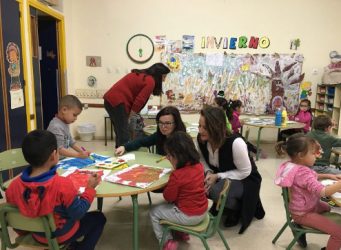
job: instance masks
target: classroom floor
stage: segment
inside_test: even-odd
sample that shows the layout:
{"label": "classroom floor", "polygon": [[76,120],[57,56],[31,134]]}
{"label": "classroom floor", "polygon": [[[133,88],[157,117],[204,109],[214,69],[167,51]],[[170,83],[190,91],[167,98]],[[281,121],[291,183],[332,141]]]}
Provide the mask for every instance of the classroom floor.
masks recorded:
{"label": "classroom floor", "polygon": [[[229,245],[232,250],[258,250],[285,249],[292,239],[292,235],[289,229],[284,232],[275,245],[271,243],[272,239],[283,225],[285,221],[285,214],[282,200],[279,188],[274,185],[273,180],[275,172],[279,164],[286,159],[275,157],[274,144],[267,143],[260,145],[268,155],[268,159],[260,159],[256,163],[263,178],[261,193],[261,197],[266,214],[265,218],[259,221],[255,219],[246,231],[242,235],[238,234],[239,226],[226,229],[221,224],[222,230]],[[108,219],[102,236],[95,250],[123,250],[132,249],[132,205],[130,197],[125,197],[120,201],[115,198],[104,198],[103,211]],[[158,249],[158,244],[154,236],[148,213],[149,209],[148,199],[146,194],[139,195],[139,235],[140,239],[139,243],[140,249],[147,250]],[[305,249],[314,250],[318,250],[325,246],[328,238],[326,235],[317,235],[307,234],[308,247]],[[113,142],[109,140],[108,147],[104,146],[104,141],[100,140],[88,142],[78,142],[83,146],[89,150],[94,151],[108,150],[113,148]],[[199,239],[195,237],[191,237],[190,242],[179,244],[179,250],[194,250],[205,249]],[[207,241],[211,250],[220,250],[225,248],[218,234]],[[160,204],[163,200],[162,194],[151,193],[153,204]],[[90,209],[96,209],[96,201],[95,201]],[[293,250],[301,249],[298,245],[294,245]]]}

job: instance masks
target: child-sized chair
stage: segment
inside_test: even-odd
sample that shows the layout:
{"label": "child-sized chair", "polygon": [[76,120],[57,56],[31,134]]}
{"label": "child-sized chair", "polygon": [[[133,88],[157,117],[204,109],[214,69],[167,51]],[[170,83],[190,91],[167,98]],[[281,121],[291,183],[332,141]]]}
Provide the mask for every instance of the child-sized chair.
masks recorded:
{"label": "child-sized chair", "polygon": [[[20,168],[28,165],[28,164],[24,158],[21,148],[14,148],[16,149],[11,149],[1,152],[0,153],[0,187],[2,190],[6,190],[3,186],[4,181],[8,179],[12,179],[13,178],[15,174],[19,173],[21,170]],[[14,169],[15,169],[18,168],[15,172]],[[0,198],[2,198],[1,195],[0,193]]]}
{"label": "child-sized chair", "polygon": [[223,190],[221,192],[217,204],[216,209],[219,213],[215,217],[209,213],[208,213],[206,217],[202,222],[197,225],[191,226],[187,226],[173,223],[165,220],[161,220],[160,223],[164,226],[162,239],[160,243],[160,249],[162,249],[165,242],[165,238],[169,231],[173,230],[176,231],[187,233],[191,235],[199,237],[207,250],[209,249],[209,247],[206,240],[211,237],[217,232],[220,236],[224,244],[226,249],[228,250],[230,249],[224,237],[224,236],[219,227],[221,217],[224,210],[225,205],[228,191],[230,186],[230,180],[226,179]]}
{"label": "child-sized chair", "polygon": [[[316,229],[315,229],[303,226],[301,226],[297,224],[292,220],[291,215],[289,211],[289,192],[288,188],[282,188],[282,196],[284,203],[285,210],[286,216],[286,222],[277,234],[272,241],[274,245],[278,239],[287,227],[289,226],[294,236],[294,238],[287,247],[288,248],[285,249],[290,250],[300,237],[304,234],[310,233],[321,234],[326,234]],[[334,213],[326,213],[327,217],[332,217]]]}
{"label": "child-sized chair", "polygon": [[[61,249],[55,237],[53,237],[53,233],[55,230],[55,225],[54,220],[52,214],[35,218],[31,218],[21,215],[17,207],[4,202],[3,204],[0,204],[0,220],[1,230],[0,234],[1,238],[1,250],[17,248],[19,245],[37,248],[47,249],[46,248],[54,250]],[[44,232],[48,241],[48,245],[42,244],[34,240],[32,236],[32,232]],[[9,228],[13,228],[27,232],[27,234],[20,235],[15,238],[15,242],[13,244],[9,235]]]}

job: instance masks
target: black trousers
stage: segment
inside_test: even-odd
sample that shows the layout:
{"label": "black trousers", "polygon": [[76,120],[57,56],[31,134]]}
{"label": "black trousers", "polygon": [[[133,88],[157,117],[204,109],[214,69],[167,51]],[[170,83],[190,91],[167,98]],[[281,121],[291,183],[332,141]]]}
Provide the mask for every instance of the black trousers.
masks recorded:
{"label": "black trousers", "polygon": [[129,141],[129,134],[128,121],[129,115],[126,113],[124,104],[120,104],[114,107],[112,107],[110,103],[105,100],[104,102],[104,106],[107,112],[108,113],[114,128],[115,134],[115,144],[116,148],[123,145]]}

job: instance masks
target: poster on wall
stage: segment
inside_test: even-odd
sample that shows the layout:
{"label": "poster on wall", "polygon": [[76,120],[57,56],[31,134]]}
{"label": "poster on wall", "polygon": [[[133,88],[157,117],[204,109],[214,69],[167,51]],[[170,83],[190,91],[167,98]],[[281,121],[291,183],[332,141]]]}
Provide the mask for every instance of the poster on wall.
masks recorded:
{"label": "poster on wall", "polygon": [[286,107],[289,113],[298,110],[300,83],[305,75],[302,72],[303,55],[294,54],[243,54],[239,55],[233,54],[208,55],[201,53],[188,54],[180,53],[167,53],[162,55],[162,61],[168,65],[172,71],[167,77],[163,85],[163,90],[167,97],[163,101],[165,105],[176,105],[180,110],[190,112],[200,110],[204,104],[210,104],[213,102],[215,95],[218,91],[224,91],[226,99],[239,99],[243,102],[245,113],[258,114],[272,113],[278,108]]}
{"label": "poster on wall", "polygon": [[8,71],[9,76],[10,74],[10,97],[11,109],[19,108],[24,106],[24,95],[20,79],[20,50],[17,44],[13,42],[9,42],[7,45],[6,50],[6,58],[9,64]]}

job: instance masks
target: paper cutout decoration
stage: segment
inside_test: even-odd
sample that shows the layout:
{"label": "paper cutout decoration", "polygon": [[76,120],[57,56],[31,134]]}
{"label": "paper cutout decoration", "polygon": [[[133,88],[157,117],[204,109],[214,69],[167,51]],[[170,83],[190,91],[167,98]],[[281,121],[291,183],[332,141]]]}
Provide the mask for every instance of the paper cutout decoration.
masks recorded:
{"label": "paper cutout decoration", "polygon": [[8,71],[9,74],[11,78],[10,89],[11,90],[17,90],[22,89],[21,83],[20,80],[20,50],[18,46],[18,45],[13,42],[9,42],[7,45],[6,50],[6,58],[9,64]]}
{"label": "paper cutout decoration", "polygon": [[159,179],[163,176],[171,171],[171,169],[167,169],[149,166],[145,165],[135,164],[135,165],[110,175],[105,178],[106,181],[112,182],[133,187],[145,188],[149,186]]}
{"label": "paper cutout decoration", "polygon": [[303,82],[302,84],[301,82],[300,89],[300,99],[306,99],[309,97],[307,96],[311,96],[312,92],[311,89],[312,83],[310,82]]}

